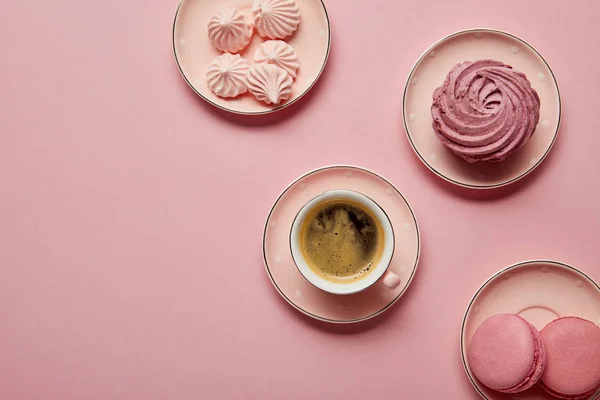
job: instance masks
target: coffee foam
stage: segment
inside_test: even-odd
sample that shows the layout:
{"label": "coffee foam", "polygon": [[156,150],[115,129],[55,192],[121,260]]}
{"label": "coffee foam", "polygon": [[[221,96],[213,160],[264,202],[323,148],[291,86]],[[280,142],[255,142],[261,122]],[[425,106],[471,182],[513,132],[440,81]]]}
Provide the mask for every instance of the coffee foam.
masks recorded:
{"label": "coffee foam", "polygon": [[358,205],[345,201],[336,201],[321,205],[307,218],[302,230],[302,251],[311,269],[327,280],[339,282],[360,279],[368,274],[381,256],[383,248],[383,232],[375,217]]}

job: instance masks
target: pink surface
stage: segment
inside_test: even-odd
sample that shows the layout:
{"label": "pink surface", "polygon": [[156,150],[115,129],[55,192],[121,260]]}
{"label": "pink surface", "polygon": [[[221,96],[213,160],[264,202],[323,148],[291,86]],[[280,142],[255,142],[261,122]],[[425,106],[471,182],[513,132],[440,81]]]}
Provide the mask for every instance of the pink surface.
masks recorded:
{"label": "pink surface", "polygon": [[[519,260],[543,257],[568,261],[600,281],[598,258],[598,158],[599,58],[596,41],[600,34],[600,4],[595,0],[577,2],[508,0],[490,10],[478,1],[387,1],[327,0],[333,35],[331,58],[318,84],[295,106],[266,117],[243,118],[221,113],[194,94],[181,78],[172,56],[171,31],[177,1],[82,1],[2,1],[0,32],[2,90],[0,96],[0,398],[13,400],[294,399],[480,399],[463,371],[459,350],[459,333],[463,312],[479,284],[498,269]],[[429,45],[452,31],[478,26],[500,28],[526,39],[546,57],[560,81],[564,116],[558,142],[544,163],[526,180],[501,192],[472,194],[450,187],[425,168],[412,151],[402,127],[401,108],[404,83],[413,64]],[[359,326],[332,326],[313,322],[284,303],[264,273],[261,249],[263,223],[276,197],[290,181],[310,169],[335,163],[359,164],[383,174],[406,195],[418,216],[424,245],[417,276],[401,300],[385,314]],[[377,371],[364,379],[356,378],[357,365]]]}

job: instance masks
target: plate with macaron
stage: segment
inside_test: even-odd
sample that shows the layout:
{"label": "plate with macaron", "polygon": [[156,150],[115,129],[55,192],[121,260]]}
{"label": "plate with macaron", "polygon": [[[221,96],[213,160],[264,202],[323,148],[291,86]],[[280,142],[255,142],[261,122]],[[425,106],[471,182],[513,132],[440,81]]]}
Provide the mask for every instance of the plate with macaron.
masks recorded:
{"label": "plate with macaron", "polygon": [[554,399],[585,400],[600,398],[600,287],[588,276],[574,267],[557,261],[539,260],[519,263],[503,269],[485,282],[471,300],[464,317],[461,330],[461,356],[468,377],[482,398],[490,400],[550,400]]}
{"label": "plate with macaron", "polygon": [[311,89],[320,76],[326,64],[330,49],[330,26],[326,8],[321,0],[182,0],[176,13],[173,29],[173,46],[176,61],[182,75],[194,92],[209,103],[221,109],[238,114],[265,114],[285,108],[298,100]]}
{"label": "plate with macaron", "polygon": [[474,189],[489,189],[504,186],[522,179],[540,165],[554,145],[560,125],[561,101],[557,81],[548,63],[536,49],[525,41],[509,33],[490,29],[472,29],[454,33],[438,41],[421,56],[410,73],[404,90],[403,107],[404,126],[410,143],[416,154],[426,167],[443,179],[458,186]]}

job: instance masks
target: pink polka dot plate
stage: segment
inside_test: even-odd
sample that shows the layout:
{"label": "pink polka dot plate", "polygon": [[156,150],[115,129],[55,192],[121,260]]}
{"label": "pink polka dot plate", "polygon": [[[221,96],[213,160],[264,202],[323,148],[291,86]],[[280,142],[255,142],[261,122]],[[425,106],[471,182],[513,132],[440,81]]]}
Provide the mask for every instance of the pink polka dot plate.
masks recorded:
{"label": "pink polka dot plate", "polygon": [[[474,29],[454,33],[438,41],[421,56],[410,73],[404,90],[403,107],[403,116],[404,126],[411,146],[425,166],[442,179],[459,186],[475,189],[489,189],[504,186],[522,179],[536,168],[546,157],[554,144],[559,130],[561,115],[561,102],[557,81],[550,67],[541,54],[525,41],[509,33],[487,29]],[[494,59],[510,65],[517,71],[523,72],[539,95],[541,104],[539,122],[531,139],[519,150],[502,162],[482,162],[470,164],[461,159],[439,141],[433,130],[431,113],[432,97],[434,90],[441,85],[451,68],[457,64],[466,61],[475,61],[481,59]]]}
{"label": "pink polka dot plate", "polygon": [[[176,62],[183,77],[192,90],[207,102],[219,108],[233,113],[249,115],[265,114],[280,110],[296,102],[308,92],[317,81],[325,67],[329,55],[331,39],[329,18],[324,4],[321,0],[295,0],[300,10],[301,20],[297,30],[289,37],[284,40],[293,47],[299,59],[300,67],[292,88],[292,93],[289,99],[277,105],[263,103],[247,92],[237,97],[227,99],[216,96],[208,87],[205,77],[206,69],[212,59],[223,53],[214,48],[208,37],[207,28],[209,19],[221,8],[236,8],[250,18],[253,0],[182,0],[177,10],[173,27],[173,46]],[[248,46],[239,53],[251,64],[256,50],[265,40],[255,32]]]}
{"label": "pink polka dot plate", "polygon": [[[518,263],[501,270],[486,281],[477,291],[469,304],[463,319],[461,330],[461,357],[467,376],[481,397],[488,400],[550,400],[555,399],[538,386],[521,393],[509,395],[496,392],[485,387],[472,375],[467,360],[468,344],[478,326],[490,316],[501,313],[511,313],[518,314],[540,330],[554,319],[565,316],[577,316],[591,321],[600,326],[600,286],[584,273],[572,266],[557,261],[537,260]],[[589,399],[600,398],[599,391]]]}

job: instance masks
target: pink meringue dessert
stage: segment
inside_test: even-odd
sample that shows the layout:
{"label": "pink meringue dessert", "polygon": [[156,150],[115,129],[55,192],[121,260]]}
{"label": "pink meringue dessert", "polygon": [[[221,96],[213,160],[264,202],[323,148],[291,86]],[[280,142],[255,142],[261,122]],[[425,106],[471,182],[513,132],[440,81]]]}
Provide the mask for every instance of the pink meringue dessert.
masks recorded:
{"label": "pink meringue dessert", "polygon": [[222,9],[217,12],[210,20],[208,24],[208,36],[215,48],[223,52],[236,53],[244,49],[251,41],[253,33],[253,28],[251,23],[238,9]]}
{"label": "pink meringue dessert", "polygon": [[276,39],[283,39],[292,34],[297,28],[300,22],[300,14],[299,9],[294,0],[255,0],[252,7],[253,19],[253,24],[260,36],[265,38]]}
{"label": "pink meringue dessert", "polygon": [[234,55],[226,53],[222,55],[215,57],[207,68],[206,77],[208,88],[218,96],[226,98],[236,97],[241,94],[247,92],[246,75],[249,68],[249,63],[238,54]]}
{"label": "pink meringue dessert", "polygon": [[434,90],[431,111],[433,119],[433,129],[440,141],[457,155],[470,163],[481,161],[501,162],[521,148],[533,135],[539,120],[540,106],[540,98],[524,74],[499,61],[491,60],[479,60],[474,62],[468,61],[458,64],[452,68],[441,87]]}
{"label": "pink meringue dessert", "polygon": [[[221,9],[210,20],[207,27],[209,40],[216,49],[225,53],[214,58],[206,69],[206,81],[208,88],[217,96],[228,99],[250,92],[257,100],[267,104],[278,105],[289,99],[292,93],[293,81],[297,76],[300,65],[294,48],[281,39],[288,37],[296,30],[300,21],[300,15],[298,7],[294,0],[254,0],[252,7],[253,24],[239,9]],[[262,40],[270,38],[259,45],[254,52],[253,65],[237,53],[246,48],[252,40],[254,28],[258,32]]]}
{"label": "pink meringue dessert", "polygon": [[246,80],[248,89],[257,99],[266,103],[276,105],[289,98],[292,92],[292,79],[288,73],[283,69],[275,65],[269,64],[255,64],[247,71]]}
{"label": "pink meringue dessert", "polygon": [[261,45],[256,51],[254,57],[254,62],[258,64],[266,63],[275,65],[283,69],[295,80],[300,65],[295,51],[292,46],[281,40],[270,40],[261,44]]}

